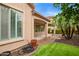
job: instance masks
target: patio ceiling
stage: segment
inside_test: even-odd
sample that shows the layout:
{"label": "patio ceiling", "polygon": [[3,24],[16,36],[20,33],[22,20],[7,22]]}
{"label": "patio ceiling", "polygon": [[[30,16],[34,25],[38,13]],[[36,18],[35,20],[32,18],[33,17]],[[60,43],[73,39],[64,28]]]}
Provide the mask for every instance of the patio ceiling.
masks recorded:
{"label": "patio ceiling", "polygon": [[38,19],[34,19],[34,24],[39,25],[45,25],[46,23],[45,22]]}

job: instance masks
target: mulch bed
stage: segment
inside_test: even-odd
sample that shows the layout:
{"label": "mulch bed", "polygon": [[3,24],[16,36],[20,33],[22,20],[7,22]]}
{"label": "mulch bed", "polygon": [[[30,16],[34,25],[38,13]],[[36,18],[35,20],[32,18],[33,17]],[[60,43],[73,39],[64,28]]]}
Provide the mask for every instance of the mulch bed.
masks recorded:
{"label": "mulch bed", "polygon": [[33,47],[29,44],[22,46],[12,51],[7,51],[0,53],[0,56],[20,56],[29,55],[33,53],[37,48],[37,46]]}
{"label": "mulch bed", "polygon": [[72,45],[79,46],[79,40],[73,39],[69,40],[63,39],[56,39],[55,42],[58,42],[68,44]]}

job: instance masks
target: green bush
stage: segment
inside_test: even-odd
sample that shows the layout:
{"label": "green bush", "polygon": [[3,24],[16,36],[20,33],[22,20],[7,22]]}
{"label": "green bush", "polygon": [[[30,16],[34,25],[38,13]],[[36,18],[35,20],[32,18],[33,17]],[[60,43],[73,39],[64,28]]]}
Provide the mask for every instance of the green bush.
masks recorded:
{"label": "green bush", "polygon": [[56,30],[56,34],[62,34],[62,31],[60,30]]}

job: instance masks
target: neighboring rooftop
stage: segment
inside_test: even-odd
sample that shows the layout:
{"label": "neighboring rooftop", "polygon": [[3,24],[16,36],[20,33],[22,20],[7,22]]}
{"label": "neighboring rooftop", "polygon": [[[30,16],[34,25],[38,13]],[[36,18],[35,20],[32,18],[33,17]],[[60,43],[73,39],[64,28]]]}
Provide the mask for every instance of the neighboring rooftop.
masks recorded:
{"label": "neighboring rooftop", "polygon": [[45,18],[50,19],[54,17],[52,16],[49,16]]}

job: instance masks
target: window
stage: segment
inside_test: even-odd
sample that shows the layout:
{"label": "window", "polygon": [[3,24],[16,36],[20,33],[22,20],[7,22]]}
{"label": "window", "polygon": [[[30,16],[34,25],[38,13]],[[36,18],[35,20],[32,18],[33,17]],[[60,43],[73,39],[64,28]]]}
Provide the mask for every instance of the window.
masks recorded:
{"label": "window", "polygon": [[43,32],[45,27],[45,25],[35,25],[35,32]]}
{"label": "window", "polygon": [[8,25],[9,19],[8,15],[9,13],[9,9],[3,6],[0,6],[1,10],[1,14],[0,12],[1,16],[0,15],[1,19],[0,23],[1,22],[0,24],[2,25],[0,26],[1,28],[1,39],[3,40],[8,39],[8,35],[6,34],[8,34],[8,30],[9,26]]}
{"label": "window", "polygon": [[21,26],[22,28],[22,24],[21,21],[22,23],[21,13],[19,12],[17,12],[17,37],[22,37],[22,29]]}
{"label": "window", "polygon": [[16,34],[16,30],[15,32],[16,28],[16,11],[15,13],[12,9],[11,11],[11,23],[10,21],[11,25],[11,28],[10,26],[11,30],[11,38],[15,38]]}
{"label": "window", "polygon": [[10,40],[11,38],[15,38],[22,37],[22,23],[21,25],[22,21],[22,13],[13,9],[5,7],[5,6],[0,5],[0,41],[3,40]]}

